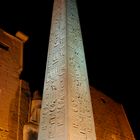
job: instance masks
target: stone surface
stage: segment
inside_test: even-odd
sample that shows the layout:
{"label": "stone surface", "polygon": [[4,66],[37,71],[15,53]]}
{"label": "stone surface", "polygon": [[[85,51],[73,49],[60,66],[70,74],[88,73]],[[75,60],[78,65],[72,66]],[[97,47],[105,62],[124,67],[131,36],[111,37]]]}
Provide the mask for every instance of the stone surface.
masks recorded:
{"label": "stone surface", "polygon": [[21,87],[20,89],[21,91],[19,96],[20,96],[19,100],[19,104],[18,115],[19,113],[18,122],[18,127],[17,136],[17,140],[22,140],[23,134],[23,129],[24,125],[28,122],[29,115],[28,117],[29,107],[29,106],[31,98],[30,95],[31,97],[31,95],[28,83],[22,80],[20,82]]}
{"label": "stone surface", "polygon": [[29,112],[29,118],[28,123],[25,124],[23,128],[23,140],[37,140],[38,135],[38,131],[40,119],[41,102],[41,97],[39,96],[39,92],[37,91],[35,91],[33,95],[34,95],[31,102],[31,108]]}
{"label": "stone surface", "polygon": [[101,92],[92,87],[90,89],[91,93],[93,110],[94,115],[96,132],[97,140],[135,140],[132,130],[130,126],[127,118],[122,105],[114,101]]}
{"label": "stone surface", "polygon": [[24,98],[24,92],[21,92],[22,85],[19,76],[22,69],[22,58],[23,48],[23,44],[20,40],[4,31],[0,28],[0,101],[0,140],[16,140],[19,134],[19,129],[22,124],[18,124],[24,122],[24,119],[22,122],[19,118],[21,114],[25,114],[21,117],[25,118],[24,117],[26,118],[26,114],[22,113],[24,108],[20,106],[20,103],[24,103],[22,104],[25,105],[25,109],[27,109],[25,103],[26,105],[26,102]]}
{"label": "stone surface", "polygon": [[39,99],[33,99],[31,105],[31,110],[29,120],[29,122],[39,125],[40,120],[40,116],[41,104],[41,98]]}
{"label": "stone surface", "polygon": [[94,124],[92,108],[87,75],[86,65],[83,46],[78,14],[75,0],[55,0],[54,4],[51,28],[50,39],[49,44],[48,55],[45,78],[43,96],[42,109],[40,125],[39,134],[38,140],[96,140]]}
{"label": "stone surface", "polygon": [[38,134],[38,125],[36,125],[31,123],[29,124],[25,124],[23,128],[23,140],[37,140]]}

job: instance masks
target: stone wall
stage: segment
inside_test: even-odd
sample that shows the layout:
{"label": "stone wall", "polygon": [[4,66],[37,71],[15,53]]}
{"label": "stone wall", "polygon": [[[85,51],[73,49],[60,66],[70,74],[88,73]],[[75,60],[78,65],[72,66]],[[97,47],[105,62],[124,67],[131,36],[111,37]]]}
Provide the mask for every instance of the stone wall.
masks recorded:
{"label": "stone wall", "polygon": [[93,111],[94,115],[96,132],[97,140],[133,140],[135,139],[132,131],[129,124],[128,120],[126,116],[122,105],[114,101],[110,98],[105,95],[101,92],[92,87],[90,88],[92,101]]}
{"label": "stone wall", "polygon": [[22,80],[20,82],[21,87],[20,90],[20,95],[19,95],[20,97],[18,103],[19,101],[18,110],[19,115],[18,118],[18,127],[17,136],[17,140],[22,140],[23,136],[23,126],[28,122],[29,112],[29,108],[31,101],[31,96],[29,87],[28,83]]}
{"label": "stone wall", "polygon": [[18,128],[19,118],[19,104],[21,100],[19,100],[23,97],[20,97],[21,92],[21,88],[19,76],[22,69],[22,58],[23,42],[15,37],[7,33],[1,29],[0,30],[0,140],[16,140],[18,135],[17,134],[19,127]]}

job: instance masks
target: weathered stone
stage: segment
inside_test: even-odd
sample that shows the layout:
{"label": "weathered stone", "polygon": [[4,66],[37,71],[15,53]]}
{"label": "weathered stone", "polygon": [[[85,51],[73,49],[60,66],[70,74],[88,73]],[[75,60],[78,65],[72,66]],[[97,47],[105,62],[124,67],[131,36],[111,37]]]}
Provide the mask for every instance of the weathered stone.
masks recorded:
{"label": "weathered stone", "polygon": [[22,105],[21,104],[25,107],[26,111],[27,113],[28,111],[28,100],[26,100],[25,92],[21,90],[23,85],[27,95],[27,92],[29,95],[29,87],[27,83],[22,81],[20,81],[19,76],[23,66],[22,63],[23,43],[22,41],[6,32],[1,29],[0,30],[0,101],[0,140],[14,140],[18,139],[19,140],[23,140],[18,138],[21,136],[22,139],[22,127],[24,124],[28,116],[27,115],[23,109]]}
{"label": "weathered stone", "polygon": [[38,140],[96,140],[94,122],[91,101],[88,82],[87,72],[85,59],[82,38],[80,27],[78,14],[75,0],[55,0],[54,3],[52,20],[50,38],[48,52],[48,57],[47,62],[45,79],[43,97],[42,109],[40,125],[39,134]]}
{"label": "weathered stone", "polygon": [[108,97],[100,91],[95,89],[96,88],[91,87],[90,89],[91,93],[93,110],[94,116],[97,140],[135,140],[132,130],[130,126],[124,110],[122,105],[121,104],[116,102],[110,98]]}

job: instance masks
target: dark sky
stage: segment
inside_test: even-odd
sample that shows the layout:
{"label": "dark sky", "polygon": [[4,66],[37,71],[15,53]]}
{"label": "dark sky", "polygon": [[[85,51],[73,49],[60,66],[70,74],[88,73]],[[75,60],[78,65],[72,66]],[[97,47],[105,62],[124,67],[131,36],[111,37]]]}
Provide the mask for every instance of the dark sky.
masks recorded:
{"label": "dark sky", "polygon": [[[138,39],[137,32],[137,23],[138,19],[137,14],[137,10],[132,3],[119,1],[98,2],[92,1],[78,0],[78,7],[81,25],[84,46],[88,72],[89,80],[90,85],[91,85],[102,91],[107,95],[119,102],[123,104],[131,125],[136,138],[140,140],[140,135],[138,134],[140,129],[140,113],[139,109],[140,103],[138,96],[139,92],[139,70],[138,66],[139,62],[139,53],[138,49],[139,45],[136,43]],[[0,28],[4,29],[11,34],[15,34],[18,29],[23,32],[29,36],[29,41],[25,44],[24,51],[24,68],[21,77],[29,82],[32,91],[36,89],[42,91],[44,79],[45,66],[47,55],[48,40],[49,36],[52,10],[52,0],[36,1],[29,3],[29,0],[19,0],[18,2],[12,1],[6,1],[0,2],[1,7],[0,10]]]}

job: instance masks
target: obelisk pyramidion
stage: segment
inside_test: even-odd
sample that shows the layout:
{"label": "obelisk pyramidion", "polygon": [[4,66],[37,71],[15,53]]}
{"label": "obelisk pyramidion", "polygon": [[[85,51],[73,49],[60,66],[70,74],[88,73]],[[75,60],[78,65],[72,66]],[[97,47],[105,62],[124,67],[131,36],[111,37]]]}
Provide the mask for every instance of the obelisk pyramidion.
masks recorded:
{"label": "obelisk pyramidion", "polygon": [[96,140],[95,129],[92,108],[90,95],[88,82],[87,71],[84,52],[83,44],[79,20],[78,13],[75,0],[54,0],[53,12],[52,19],[50,36],[48,52],[47,62],[44,85],[42,106],[41,117],[39,129],[38,140]]}

